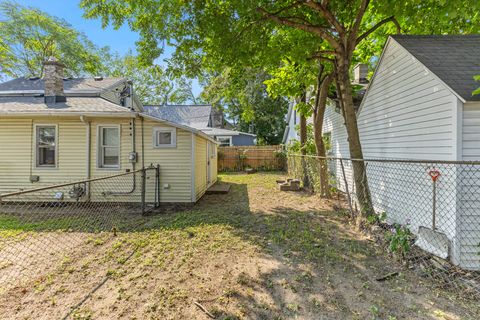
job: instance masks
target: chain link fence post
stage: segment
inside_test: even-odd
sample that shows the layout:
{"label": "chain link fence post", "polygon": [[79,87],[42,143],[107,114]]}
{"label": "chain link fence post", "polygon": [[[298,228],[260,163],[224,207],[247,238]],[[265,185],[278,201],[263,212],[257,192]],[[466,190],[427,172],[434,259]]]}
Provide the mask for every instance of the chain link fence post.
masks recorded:
{"label": "chain link fence post", "polygon": [[142,215],[145,215],[146,213],[145,206],[146,208],[146,168],[143,167],[141,170],[141,209]]}
{"label": "chain link fence post", "polygon": [[161,207],[160,206],[160,166],[158,163],[157,166],[155,168],[156,181],[155,192],[155,208]]}
{"label": "chain link fence post", "polygon": [[341,167],[342,174],[345,186],[345,191],[347,198],[348,203],[350,212],[353,219],[355,216],[355,214],[352,206],[352,202],[349,190],[348,182],[347,179],[344,166],[343,159],[339,159]]}

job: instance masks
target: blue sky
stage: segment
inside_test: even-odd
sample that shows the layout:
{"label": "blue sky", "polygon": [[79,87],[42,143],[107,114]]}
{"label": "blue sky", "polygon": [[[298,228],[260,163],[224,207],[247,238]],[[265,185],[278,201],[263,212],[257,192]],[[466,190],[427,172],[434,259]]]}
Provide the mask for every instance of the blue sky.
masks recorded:
{"label": "blue sky", "polygon": [[[117,30],[111,27],[107,27],[106,29],[102,29],[101,20],[83,19],[83,11],[79,6],[80,0],[17,0],[16,2],[22,5],[37,8],[51,15],[64,19],[76,29],[86,34],[87,37],[97,45],[101,47],[108,46],[114,51],[124,54],[131,50],[135,52],[136,47],[135,43],[139,38],[138,34],[130,30],[126,25]],[[194,81],[194,93],[198,95],[202,89],[196,81]],[[171,48],[166,48],[164,56],[170,54],[172,50]]]}
{"label": "blue sky", "polygon": [[138,34],[131,31],[128,26],[124,26],[118,30],[114,30],[111,26],[106,29],[101,29],[101,22],[98,20],[83,19],[83,11],[79,6],[79,0],[17,0],[17,3],[26,6],[35,7],[51,15],[64,19],[76,29],[86,34],[90,40],[99,46],[109,46],[113,51],[117,51],[122,54],[126,53],[130,49],[135,50],[135,41],[139,38]]}

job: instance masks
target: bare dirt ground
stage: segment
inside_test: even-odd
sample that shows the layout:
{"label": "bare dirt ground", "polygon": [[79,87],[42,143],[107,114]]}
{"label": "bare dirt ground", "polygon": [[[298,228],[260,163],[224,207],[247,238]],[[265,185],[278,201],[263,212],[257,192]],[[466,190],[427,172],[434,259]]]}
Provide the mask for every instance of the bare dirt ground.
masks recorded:
{"label": "bare dirt ground", "polygon": [[[110,233],[75,235],[81,242],[67,253],[52,249],[50,264],[36,267],[30,263],[31,273],[26,273],[23,281],[13,287],[0,289],[0,319],[152,319],[209,319],[208,315],[198,307],[197,303],[216,319],[479,319],[480,307],[478,303],[463,300],[433,286],[430,281],[419,277],[410,272],[403,272],[399,264],[386,257],[383,251],[347,225],[341,210],[333,210],[339,203],[324,201],[302,192],[281,192],[276,190],[275,180],[280,175],[260,173],[252,175],[222,175],[221,180],[233,184],[229,195],[206,195],[194,208],[162,213],[148,218],[142,226],[133,231],[121,233],[116,236]],[[375,278],[393,271],[399,271],[399,276],[379,283]],[[36,234],[36,242],[48,235]]]}

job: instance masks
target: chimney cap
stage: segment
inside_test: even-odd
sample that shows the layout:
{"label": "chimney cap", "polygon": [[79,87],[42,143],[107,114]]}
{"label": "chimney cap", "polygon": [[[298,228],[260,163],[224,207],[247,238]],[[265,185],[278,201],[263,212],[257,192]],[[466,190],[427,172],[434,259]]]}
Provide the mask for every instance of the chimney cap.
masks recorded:
{"label": "chimney cap", "polygon": [[65,65],[56,59],[56,58],[52,56],[47,59],[49,60],[44,61],[43,65],[55,65],[63,67],[65,67]]}

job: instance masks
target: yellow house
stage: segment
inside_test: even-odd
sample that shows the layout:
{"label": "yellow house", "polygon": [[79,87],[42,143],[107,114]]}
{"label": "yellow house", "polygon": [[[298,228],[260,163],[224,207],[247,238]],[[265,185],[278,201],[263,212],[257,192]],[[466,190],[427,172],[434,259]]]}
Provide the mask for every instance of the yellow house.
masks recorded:
{"label": "yellow house", "polygon": [[217,142],[204,133],[193,128],[145,115],[141,104],[133,92],[131,83],[123,78],[63,79],[63,65],[53,59],[46,62],[44,78],[19,78],[0,84],[0,194],[36,188],[60,183],[84,180],[126,172],[130,172],[152,164],[160,166],[160,201],[171,203],[195,203],[217,179]]}

